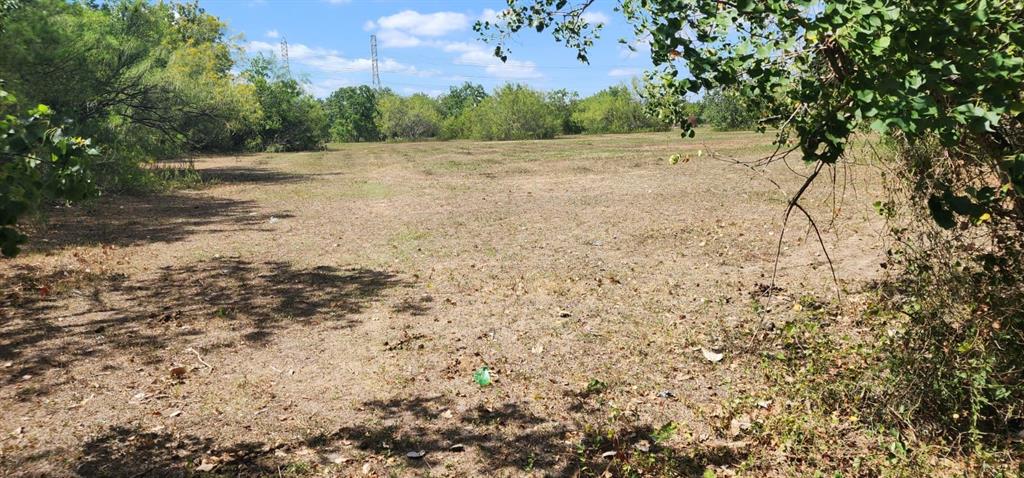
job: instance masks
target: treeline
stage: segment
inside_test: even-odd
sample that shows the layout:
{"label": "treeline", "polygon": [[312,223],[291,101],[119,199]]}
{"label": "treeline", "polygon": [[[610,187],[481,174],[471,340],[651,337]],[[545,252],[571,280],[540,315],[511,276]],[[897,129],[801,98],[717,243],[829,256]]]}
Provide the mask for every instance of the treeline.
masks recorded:
{"label": "treeline", "polygon": [[377,91],[366,86],[344,87],[334,92],[323,102],[330,124],[331,140],[339,142],[409,140],[428,138],[494,140],[545,139],[564,134],[599,133],[620,133],[667,130],[670,125],[648,115],[641,99],[632,89],[624,85],[614,86],[582,99],[577,93],[562,89],[544,93],[519,84],[506,84],[489,93],[480,85],[465,83],[435,98],[424,94],[401,96],[387,89]]}
{"label": "treeline", "polygon": [[100,147],[101,159],[94,162],[93,175],[107,189],[136,188],[152,178],[139,163],[200,152],[256,150],[298,150],[322,147],[328,135],[328,124],[322,104],[304,91],[300,83],[284,74],[271,57],[246,58],[237,44],[227,37],[225,24],[193,3],[153,3],[143,0],[117,0],[100,3],[57,0],[22,0],[4,12],[0,77],[4,82],[3,89],[16,99],[0,105],[5,115],[25,111],[39,104],[47,105],[64,132],[89,138]]}

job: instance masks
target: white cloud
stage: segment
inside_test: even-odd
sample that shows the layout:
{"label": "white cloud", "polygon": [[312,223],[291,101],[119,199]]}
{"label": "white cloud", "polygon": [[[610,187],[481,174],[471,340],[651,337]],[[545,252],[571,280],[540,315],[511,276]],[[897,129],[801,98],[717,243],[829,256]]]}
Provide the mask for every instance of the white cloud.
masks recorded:
{"label": "white cloud", "polygon": [[504,15],[505,11],[503,10],[500,11],[489,8],[484,9],[479,18],[480,21],[487,22],[492,24],[496,24],[504,22]]}
{"label": "white cloud", "polygon": [[470,22],[468,17],[462,13],[452,12],[440,12],[425,14],[412,10],[405,10],[395,14],[379,18],[376,23],[383,30],[398,30],[413,35],[437,37],[468,28]]}
{"label": "white cloud", "polygon": [[481,66],[489,75],[503,79],[534,79],[544,76],[537,69],[535,63],[528,61],[510,59],[506,63],[495,57],[491,51],[478,44],[461,42],[454,42],[443,45],[442,49],[447,52],[460,53],[453,63],[465,65]]}
{"label": "white cloud", "polygon": [[585,11],[581,17],[584,21],[591,25],[602,24],[607,25],[610,23],[610,19],[608,15],[602,12],[598,11]]}
{"label": "white cloud", "polygon": [[275,39],[280,38],[280,33],[276,30],[270,30],[265,33],[265,36],[268,38]]}
{"label": "white cloud", "polygon": [[400,87],[399,92],[408,95],[419,93],[425,94],[429,96],[435,97],[440,95],[446,92],[448,90],[430,88],[426,87],[421,87],[405,86],[401,88]]}
{"label": "white cloud", "polygon": [[310,93],[317,97],[322,98],[326,97],[341,87],[351,86],[355,85],[355,82],[342,78],[331,78],[320,81],[314,82],[306,87]]}
{"label": "white cloud", "polygon": [[416,37],[401,31],[395,30],[383,30],[376,35],[381,43],[381,46],[395,48],[403,48],[414,47],[422,45],[423,41]]}
{"label": "white cloud", "polygon": [[247,51],[257,52],[264,53],[274,53],[277,47],[269,43],[261,41],[251,41],[246,44],[242,47]]}
{"label": "white cloud", "polygon": [[608,75],[612,77],[631,77],[640,75],[643,72],[638,68],[614,68],[609,71]]}

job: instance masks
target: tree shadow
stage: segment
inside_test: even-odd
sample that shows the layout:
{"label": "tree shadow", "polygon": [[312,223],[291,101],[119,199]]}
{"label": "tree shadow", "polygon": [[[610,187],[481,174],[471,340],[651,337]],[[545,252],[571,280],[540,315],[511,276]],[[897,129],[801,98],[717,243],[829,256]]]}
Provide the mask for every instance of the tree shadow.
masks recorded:
{"label": "tree shadow", "polygon": [[57,357],[66,362],[130,349],[145,354],[164,348],[176,340],[212,332],[224,333],[233,341],[254,344],[265,343],[281,331],[290,327],[321,325],[342,329],[357,325],[356,315],[373,302],[386,289],[412,285],[390,272],[361,268],[320,267],[297,269],[287,263],[274,261],[255,263],[235,258],[221,258],[188,265],[163,267],[153,277],[136,279],[121,275],[97,275],[85,283],[93,292],[82,292],[86,287],[78,284],[54,286],[63,289],[82,287],[77,291],[86,302],[70,311],[62,297],[42,297],[35,293],[34,283],[54,284],[60,277],[26,279],[15,275],[13,280],[28,281],[27,295],[0,295],[0,359],[16,361],[22,369],[7,376],[8,383],[21,376],[59,365]]}
{"label": "tree shadow", "polygon": [[[386,463],[412,469],[421,468],[427,474],[441,463],[449,463],[459,455],[472,452],[476,459],[462,462],[455,468],[472,476],[540,473],[553,477],[646,476],[703,476],[708,466],[733,466],[745,460],[745,454],[731,447],[712,444],[676,448],[657,444],[652,437],[658,433],[650,427],[619,423],[614,429],[598,427],[573,428],[541,417],[510,401],[494,407],[476,406],[454,413],[445,397],[435,396],[402,398],[364,402],[361,408],[371,413],[359,425],[345,426],[332,433],[321,433],[287,443],[242,442],[220,447],[209,438],[116,426],[83,444],[75,471],[82,476],[192,476],[201,463],[217,463],[214,472],[221,476],[251,476],[276,473],[287,464],[302,460],[310,476],[358,474],[363,463]],[[48,460],[52,450],[19,460],[25,465]],[[327,457],[344,454],[349,460],[331,462]],[[409,451],[425,453],[418,460],[407,457]]]}
{"label": "tree shadow", "polygon": [[305,175],[295,174],[271,169],[237,166],[239,167],[225,167],[203,168],[197,170],[204,182],[230,184],[257,184],[261,185],[274,184],[287,184],[304,180]]}
{"label": "tree shadow", "polygon": [[255,201],[222,198],[200,193],[171,193],[134,196],[103,197],[77,205],[55,207],[49,212],[45,222],[29,227],[28,233],[32,239],[26,247],[27,251],[47,251],[82,245],[103,245],[128,246],[152,243],[174,243],[201,231],[207,234],[247,231],[269,231],[272,218],[288,218],[293,216],[285,212],[268,213],[260,211]]}

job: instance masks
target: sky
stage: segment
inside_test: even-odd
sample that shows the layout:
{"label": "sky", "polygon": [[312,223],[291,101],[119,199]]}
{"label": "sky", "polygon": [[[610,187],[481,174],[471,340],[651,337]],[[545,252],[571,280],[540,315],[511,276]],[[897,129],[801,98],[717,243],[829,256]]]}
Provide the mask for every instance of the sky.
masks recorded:
{"label": "sky", "polygon": [[466,81],[481,84],[490,90],[506,82],[524,83],[542,90],[565,88],[588,95],[612,85],[628,82],[650,65],[650,58],[644,50],[633,52],[619,42],[619,38],[633,41],[632,28],[614,8],[614,0],[597,0],[588,12],[588,22],[604,24],[601,35],[590,52],[590,66],[577,61],[575,52],[555,42],[548,32],[523,31],[507,45],[513,50],[508,62],[503,63],[492,55],[494,46],[481,41],[472,24],[481,19],[493,19],[506,4],[505,0],[200,0],[201,6],[227,23],[230,33],[239,36],[248,53],[279,53],[282,39],[288,39],[291,72],[307,80],[310,92],[321,98],[340,87],[371,83],[370,36],[377,35],[380,76],[383,85],[403,94],[420,92],[436,95]]}

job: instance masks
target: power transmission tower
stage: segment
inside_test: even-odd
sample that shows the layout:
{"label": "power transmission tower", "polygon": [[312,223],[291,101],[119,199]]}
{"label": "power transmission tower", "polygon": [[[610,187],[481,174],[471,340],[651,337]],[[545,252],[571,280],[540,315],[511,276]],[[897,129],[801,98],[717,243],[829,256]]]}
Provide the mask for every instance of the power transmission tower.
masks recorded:
{"label": "power transmission tower", "polygon": [[280,44],[281,53],[281,57],[285,71],[286,75],[290,78],[291,77],[289,55],[287,38],[283,38]]}
{"label": "power transmission tower", "polygon": [[379,72],[377,48],[377,40],[375,35],[371,35],[370,39],[371,47],[372,73],[372,80],[374,88],[378,89],[382,88]]}

